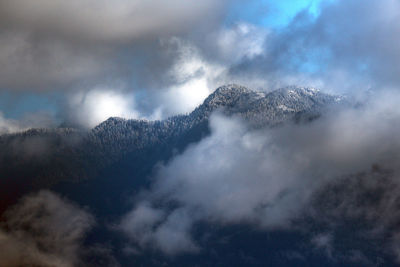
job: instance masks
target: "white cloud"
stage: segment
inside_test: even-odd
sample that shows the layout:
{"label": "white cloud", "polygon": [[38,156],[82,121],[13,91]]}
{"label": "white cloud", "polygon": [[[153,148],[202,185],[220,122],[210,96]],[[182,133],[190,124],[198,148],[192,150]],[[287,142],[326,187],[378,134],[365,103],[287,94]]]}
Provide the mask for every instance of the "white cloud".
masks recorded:
{"label": "white cloud", "polygon": [[177,55],[175,62],[167,72],[167,76],[175,82],[171,86],[152,92],[147,96],[154,114],[149,118],[156,119],[164,119],[172,115],[188,113],[192,111],[203,102],[206,97],[214,90],[215,90],[213,80],[225,70],[223,66],[211,63],[204,59],[197,47],[190,43],[178,38],[172,38],[165,42],[165,46],[172,46],[176,47]]}
{"label": "white cloud", "polygon": [[76,94],[71,97],[69,103],[69,109],[74,117],[73,120],[84,126],[93,127],[110,117],[120,117],[130,119],[134,119],[139,117],[138,113],[135,109],[135,100],[132,94],[121,93],[117,90],[106,88],[96,88],[87,92],[83,91]]}
{"label": "white cloud", "polygon": [[268,35],[268,31],[263,28],[247,23],[242,22],[233,26],[233,27],[224,29],[219,32],[216,41],[219,50],[219,54],[227,61],[233,63],[239,62],[245,58],[247,59],[251,59],[257,56],[262,56],[265,52],[265,47]]}
{"label": "white cloud", "polygon": [[[125,217],[121,223],[121,228],[125,230],[128,234],[138,242],[141,247],[151,247],[155,245],[157,249],[158,249],[169,255],[174,255],[183,252],[194,252],[198,250],[197,246],[193,242],[188,232],[191,226],[191,221],[186,213],[186,210],[177,210],[167,216],[165,211],[151,207],[151,203],[142,202]],[[153,229],[155,225],[161,225],[155,230]]]}
{"label": "white cloud", "polygon": [[207,38],[215,38],[211,45],[216,45],[215,49],[217,55],[217,59],[211,59],[206,56],[207,52],[196,46],[196,44],[179,38],[172,38],[165,42],[167,46],[177,46],[177,57],[175,62],[169,70],[167,75],[174,81],[174,85],[156,92],[157,96],[152,100],[157,99],[157,101],[153,108],[155,112],[151,118],[161,119],[173,115],[191,112],[204,101],[204,99],[218,87],[227,83],[232,83],[232,77],[227,76],[230,65],[240,62],[244,58],[251,58],[263,54],[263,48],[267,34],[266,31],[253,25],[244,23],[240,23],[230,28],[224,28],[211,34]]}

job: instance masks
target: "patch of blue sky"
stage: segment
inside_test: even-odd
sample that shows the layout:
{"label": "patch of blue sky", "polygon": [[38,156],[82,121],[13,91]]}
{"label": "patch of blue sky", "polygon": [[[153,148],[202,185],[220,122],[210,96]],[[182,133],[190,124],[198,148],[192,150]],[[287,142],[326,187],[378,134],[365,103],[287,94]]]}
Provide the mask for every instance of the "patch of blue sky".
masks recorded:
{"label": "patch of blue sky", "polygon": [[296,57],[295,53],[290,59],[293,68],[297,71],[303,73],[313,74],[322,73],[327,70],[327,62],[330,62],[330,58],[332,57],[330,50],[321,47],[319,48],[315,48],[311,51],[308,51],[308,53],[304,54],[300,57]]}
{"label": "patch of blue sky", "polygon": [[300,72],[309,73],[311,74],[316,73],[322,69],[322,65],[316,62],[311,61],[307,61],[302,63],[299,70]]}
{"label": "patch of blue sky", "polygon": [[44,112],[55,116],[59,110],[58,100],[62,97],[59,93],[54,93],[47,94],[43,93],[41,94],[29,93],[13,94],[6,92],[2,92],[0,95],[0,111],[6,118],[13,119],[18,119],[22,117],[27,114],[31,113]]}
{"label": "patch of blue sky", "polygon": [[268,13],[265,17],[261,19],[261,24],[267,27],[278,28],[285,27],[298,13],[306,10],[312,15],[318,16],[317,3],[320,1],[315,0],[311,1],[307,0],[288,0],[278,1],[268,0],[264,0],[269,7]]}
{"label": "patch of blue sky", "polygon": [[239,21],[243,21],[260,26],[272,29],[281,29],[288,25],[299,12],[306,11],[313,17],[317,18],[320,13],[321,4],[329,3],[336,0],[251,0],[247,2],[239,1],[231,10],[227,20],[228,25]]}

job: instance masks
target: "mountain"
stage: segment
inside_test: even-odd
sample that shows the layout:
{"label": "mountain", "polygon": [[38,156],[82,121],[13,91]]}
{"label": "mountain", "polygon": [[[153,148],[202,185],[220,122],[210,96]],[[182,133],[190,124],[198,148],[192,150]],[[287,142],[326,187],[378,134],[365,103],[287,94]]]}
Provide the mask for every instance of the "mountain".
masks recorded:
{"label": "mountain", "polygon": [[[296,87],[288,87],[268,93],[254,91],[240,85],[226,85],[217,89],[199,106],[191,114],[175,116],[162,121],[130,120],[119,118],[110,118],[89,131],[70,128],[44,129],[31,129],[22,133],[10,134],[0,136],[0,167],[2,180],[0,182],[0,211],[24,193],[41,188],[51,187],[61,182],[77,182],[91,178],[99,184],[102,176],[105,187],[108,183],[108,176],[118,176],[120,180],[131,179],[141,184],[146,184],[145,177],[149,175],[157,162],[167,161],[176,153],[180,153],[190,144],[200,140],[209,133],[208,121],[210,116],[213,112],[219,112],[227,116],[236,116],[242,118],[251,128],[274,127],[286,122],[304,122],[317,118],[327,107],[345,102],[341,97],[326,94],[312,88]],[[116,193],[125,186],[121,183],[120,187],[115,188]],[[22,190],[20,184],[26,185]]]}
{"label": "mountain", "polygon": [[341,97],[325,94],[313,88],[295,87],[289,87],[268,93],[257,92],[238,85],[227,85],[219,88],[212,94],[198,107],[188,115],[175,116],[163,121],[129,120],[118,118],[110,118],[93,129],[88,136],[88,142],[93,143],[104,152],[117,157],[123,154],[155,144],[172,143],[176,144],[182,135],[186,135],[196,129],[201,129],[206,133],[204,126],[208,126],[208,119],[212,113],[218,111],[227,116],[239,116],[252,127],[274,126],[284,122],[305,117],[317,116],[325,108],[331,104],[336,104],[344,101]]}
{"label": "mountain", "polygon": [[[342,243],[338,262],[328,258],[324,247],[316,249],[307,243],[317,233],[329,233],[333,230],[322,221],[314,221],[306,214],[295,223],[301,231],[261,231],[245,224],[216,224],[200,221],[194,225],[191,233],[202,249],[198,253],[171,257],[150,249],[131,254],[127,253],[127,238],[112,227],[132,209],[132,199],[147,189],[151,191],[155,172],[160,164],[168,163],[192,144],[199,142],[210,134],[209,121],[211,115],[216,112],[229,117],[239,118],[251,129],[279,127],[285,124],[306,124],[343,105],[351,105],[347,99],[339,96],[326,94],[316,89],[292,86],[269,92],[254,91],[240,85],[226,85],[217,89],[189,114],[174,116],[162,121],[134,120],[112,117],[90,130],[62,127],[54,129],[31,129],[24,132],[0,136],[0,224],[4,209],[11,206],[23,195],[43,188],[48,189],[89,210],[96,218],[97,224],[84,240],[84,245],[108,244],[104,252],[112,254],[122,266],[323,266],[336,266],[342,260],[352,266],[353,247],[359,248],[378,263],[381,255],[376,252],[381,243],[370,242],[357,236],[357,231],[366,225],[345,221],[337,233],[347,242]],[[385,177],[389,175],[375,167],[371,172],[356,174],[350,184],[344,179],[341,185],[333,184],[317,193],[313,201],[312,210],[335,222],[337,207],[341,207],[346,195],[350,204],[360,203],[374,207],[375,203],[370,201],[385,195],[375,191],[374,180],[370,181],[371,175],[380,178],[385,189],[392,186]],[[367,180],[370,187],[358,190],[360,178]],[[372,266],[392,266],[386,262]],[[307,221],[307,228],[302,228],[303,221]],[[103,263],[95,266],[110,266]]]}

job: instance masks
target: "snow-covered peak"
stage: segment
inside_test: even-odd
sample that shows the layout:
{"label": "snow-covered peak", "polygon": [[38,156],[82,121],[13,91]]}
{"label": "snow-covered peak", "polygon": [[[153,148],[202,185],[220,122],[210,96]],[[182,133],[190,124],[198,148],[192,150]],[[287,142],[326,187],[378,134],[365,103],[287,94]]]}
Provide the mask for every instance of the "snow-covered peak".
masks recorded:
{"label": "snow-covered peak", "polygon": [[243,105],[244,103],[248,104],[253,102],[261,98],[265,97],[265,94],[261,92],[251,90],[243,86],[238,85],[234,84],[229,85],[221,86],[205,100],[203,105],[206,105],[212,107],[226,106],[230,106],[234,105],[239,106]]}

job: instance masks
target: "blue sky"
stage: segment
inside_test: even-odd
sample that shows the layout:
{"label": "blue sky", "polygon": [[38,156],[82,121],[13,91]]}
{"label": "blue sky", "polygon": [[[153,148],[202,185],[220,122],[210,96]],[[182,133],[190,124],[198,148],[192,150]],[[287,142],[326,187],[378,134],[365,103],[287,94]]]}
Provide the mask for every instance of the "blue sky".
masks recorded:
{"label": "blue sky", "polygon": [[263,25],[270,27],[281,27],[286,25],[295,17],[297,13],[301,11],[306,10],[311,14],[315,16],[319,15],[319,5],[325,0],[282,0],[284,1],[278,0],[262,0],[269,8],[269,12],[266,16],[261,19]]}
{"label": "blue sky", "polygon": [[38,111],[47,113],[55,116],[55,113],[58,109],[58,103],[61,97],[62,96],[54,92],[50,93],[44,93],[40,94],[36,93],[25,93],[14,95],[7,92],[0,93],[0,103],[1,111],[5,117],[13,119],[17,119],[22,117],[30,113],[38,112]]}
{"label": "blue sky", "polygon": [[319,7],[322,2],[332,1],[334,0],[263,0],[259,1],[253,1],[249,4],[240,4],[233,7],[232,14],[229,16],[228,23],[234,23],[238,20],[242,20],[254,24],[268,28],[279,29],[285,26],[300,12],[306,10],[313,15],[318,16],[319,12]]}

